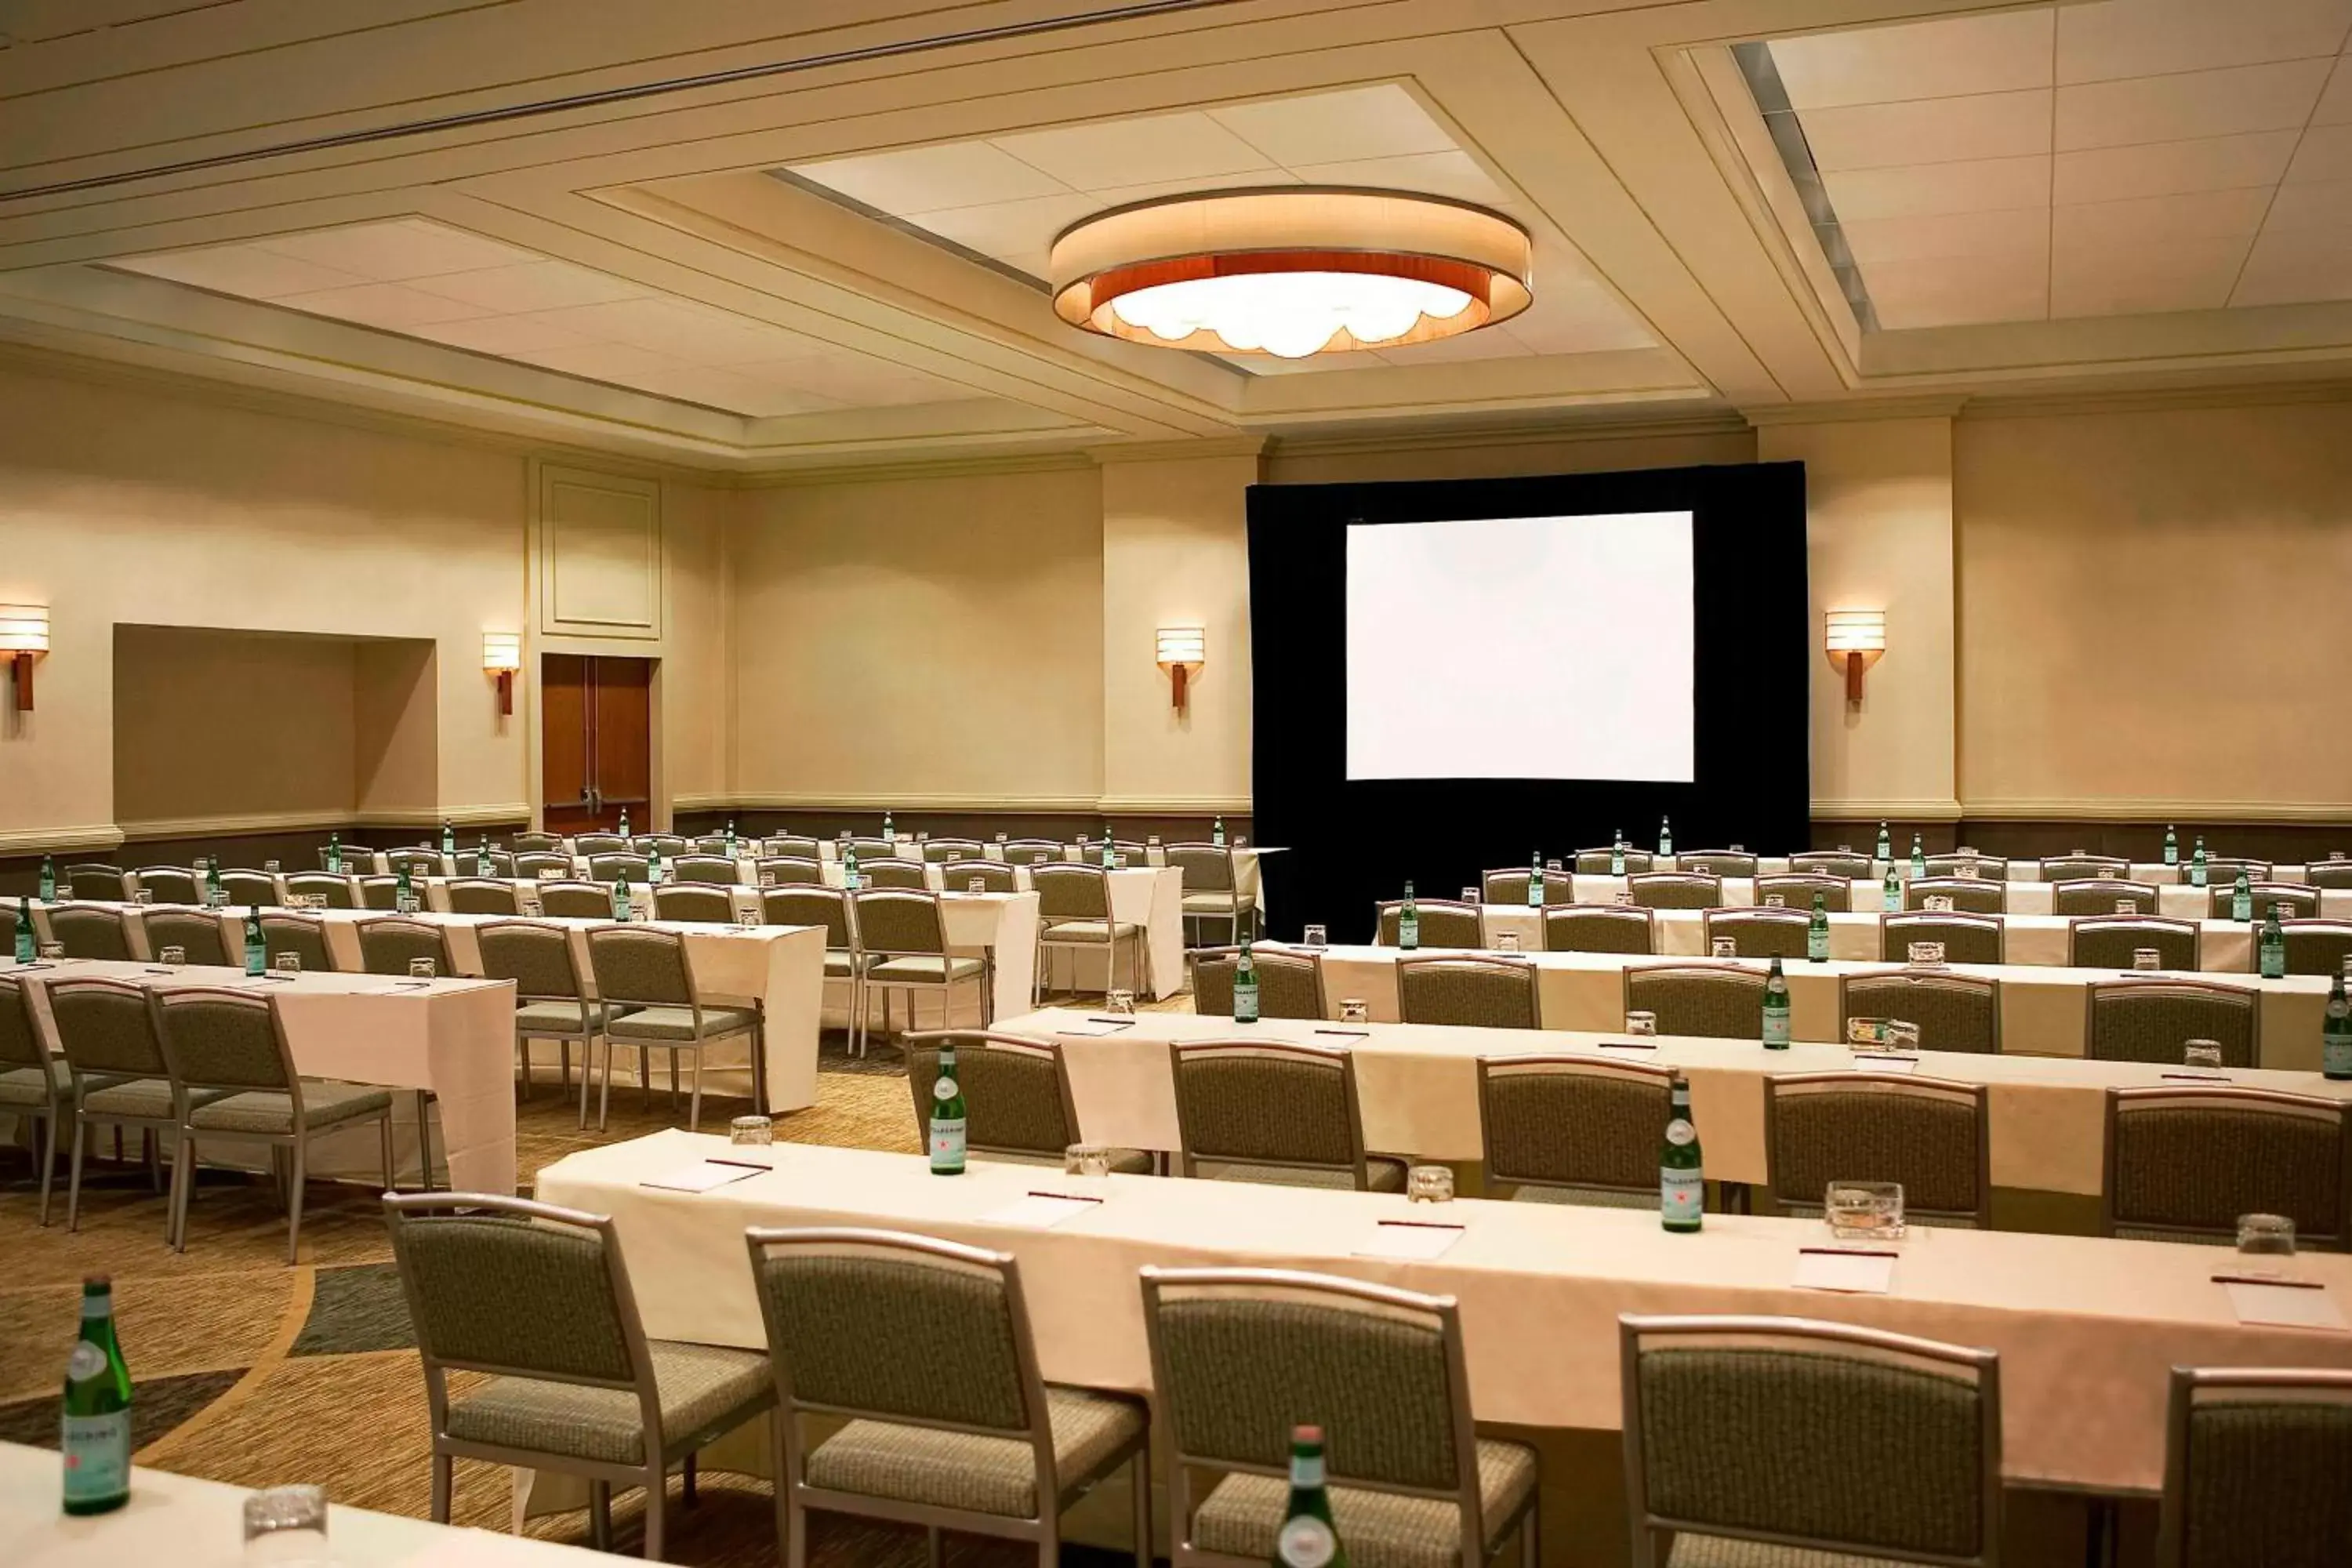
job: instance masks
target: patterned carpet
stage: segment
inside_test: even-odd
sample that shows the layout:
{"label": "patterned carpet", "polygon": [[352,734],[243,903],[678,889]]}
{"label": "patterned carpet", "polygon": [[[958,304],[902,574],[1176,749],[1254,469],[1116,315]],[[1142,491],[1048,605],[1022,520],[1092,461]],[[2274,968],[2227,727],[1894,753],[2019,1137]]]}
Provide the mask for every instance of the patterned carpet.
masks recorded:
{"label": "patterned carpet", "polygon": [[[285,1223],[268,1182],[207,1171],[192,1210],[187,1252],[175,1256],[163,1243],[165,1205],[142,1166],[98,1164],[86,1184],[80,1233],[66,1232],[61,1177],[53,1225],[38,1226],[37,1172],[19,1150],[0,1154],[0,1439],[56,1447],[58,1384],[76,1331],[79,1281],[89,1272],[112,1274],[122,1343],[134,1377],[134,1441],[140,1464],[247,1486],[307,1481],[323,1484],[333,1502],[422,1517],[428,1509],[428,1436],[422,1379],[374,1193],[314,1182],[308,1192],[299,1265],[284,1265]],[[918,1148],[903,1068],[887,1049],[857,1062],[827,1039],[816,1106],[779,1120],[780,1139],[911,1152]],[[674,1479],[668,1561],[694,1564],[772,1564],[779,1557],[772,1494],[763,1482],[710,1473],[693,1509],[680,1509]],[[518,1104],[520,1181],[570,1151],[683,1124],[659,1092],[649,1105],[616,1088],[607,1133],[578,1131],[574,1100],[557,1095],[549,1065],[532,1096]],[[812,1562],[823,1568],[924,1563],[921,1531],[821,1515],[813,1531]],[[504,1529],[509,1495],[503,1469],[459,1461],[452,1515],[457,1522]],[[1034,1562],[1034,1550],[961,1536],[950,1541],[950,1561],[962,1568]],[[584,1514],[537,1520],[532,1533],[585,1545]],[[616,1549],[640,1551],[636,1502],[616,1504]],[[1129,1558],[1071,1548],[1063,1560],[1089,1567]],[[703,1125],[722,1127],[741,1103],[712,1099]]]}

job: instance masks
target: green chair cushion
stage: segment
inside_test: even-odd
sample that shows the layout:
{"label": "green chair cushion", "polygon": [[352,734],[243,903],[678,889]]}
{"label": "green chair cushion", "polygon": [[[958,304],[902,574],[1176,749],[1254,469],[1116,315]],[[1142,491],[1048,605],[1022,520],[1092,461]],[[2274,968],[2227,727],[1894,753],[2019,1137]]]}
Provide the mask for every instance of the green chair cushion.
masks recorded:
{"label": "green chair cushion", "polygon": [[[1224,1162],[1196,1161],[1193,1173],[1198,1179],[1257,1182],[1282,1185],[1354,1190],[1353,1172],[1331,1167],[1294,1167]],[[1402,1162],[1374,1156],[1368,1158],[1369,1191],[1401,1193],[1405,1189],[1406,1167]]]}
{"label": "green chair cushion", "polygon": [[1686,1533],[1678,1534],[1666,1562],[1667,1568],[1902,1568],[1900,1560]]}
{"label": "green chair cushion", "polygon": [[[646,1463],[640,1401],[634,1391],[591,1387],[515,1377],[498,1377],[450,1403],[446,1425],[450,1438],[593,1462],[630,1465]],[[772,1365],[764,1353],[656,1339],[647,1346],[665,1437],[670,1443],[712,1426],[739,1411],[745,1419],[773,1399]]]}
{"label": "green chair cushion", "polygon": [[1233,912],[1236,905],[1235,896],[1230,892],[1202,892],[1183,895],[1181,907],[1184,912],[1210,914]]}
{"label": "green chair cushion", "polygon": [[866,973],[869,980],[888,984],[940,984],[976,976],[983,972],[984,963],[978,958],[961,957],[948,959],[933,956],[909,956],[886,960],[871,964]]}
{"label": "green chair cushion", "polygon": [[[621,1012],[608,1020],[607,1032],[613,1038],[690,1042],[695,1038],[693,1009],[682,1006],[646,1006]],[[700,1010],[705,1038],[749,1031],[756,1023],[757,1014],[751,1009],[705,1006]]]}
{"label": "green chair cushion", "polygon": [[[170,1121],[177,1114],[171,1082],[163,1079],[137,1079],[125,1080],[107,1080],[107,1087],[88,1090],[82,1098],[82,1107],[87,1115],[97,1120],[121,1119]],[[211,1091],[195,1097],[198,1102],[222,1098],[222,1091]]]}
{"label": "green chair cushion", "polygon": [[[1335,1526],[1353,1568],[1459,1568],[1462,1560],[1460,1509],[1453,1500],[1384,1493],[1335,1483],[1328,1489]],[[1221,1478],[1195,1510],[1191,1537],[1202,1551],[1271,1562],[1288,1504],[1288,1483],[1285,1478],[1235,1473]],[[1490,1550],[1499,1543],[1537,1483],[1538,1463],[1533,1450],[1517,1444],[1480,1439],[1476,1444],[1481,1510]]]}
{"label": "green chair cushion", "polygon": [[0,1073],[0,1105],[32,1107],[45,1107],[48,1102],[50,1088],[62,1097],[70,1091],[70,1069],[61,1058],[51,1058],[46,1073],[39,1068],[28,1067]]}
{"label": "green chair cushion", "polygon": [[1108,942],[1117,938],[1125,938],[1135,934],[1142,929],[1134,923],[1088,920],[1059,921],[1044,928],[1040,940],[1048,943],[1076,942]]}
{"label": "green chair cushion", "polygon": [[[806,1467],[807,1484],[820,1489],[1013,1518],[1033,1518],[1038,1513],[1034,1448],[1029,1437],[948,1431],[876,1420],[854,1420],[810,1453]],[[1056,1476],[1066,1497],[1142,1436],[1146,1420],[1141,1405],[1127,1398],[1082,1389],[1050,1386],[1046,1389],[1047,1415],[1053,1432]]]}
{"label": "green chair cushion", "polygon": [[[289,1095],[271,1091],[247,1091],[228,1096],[192,1111],[189,1123],[200,1131],[241,1132],[265,1135],[289,1135],[293,1130],[292,1100]],[[302,1084],[303,1121],[306,1128],[316,1129],[390,1111],[392,1091],[366,1086],[307,1080]]]}
{"label": "green chair cushion", "polygon": [[[582,1012],[578,1004],[558,1000],[542,1000],[519,1005],[515,1014],[518,1037],[539,1037],[558,1035],[577,1035],[581,1032]],[[593,1031],[608,1023],[606,1005],[592,1001],[587,1007],[588,1027]],[[626,1016],[629,1009],[620,1008],[614,1010],[612,1016]]]}

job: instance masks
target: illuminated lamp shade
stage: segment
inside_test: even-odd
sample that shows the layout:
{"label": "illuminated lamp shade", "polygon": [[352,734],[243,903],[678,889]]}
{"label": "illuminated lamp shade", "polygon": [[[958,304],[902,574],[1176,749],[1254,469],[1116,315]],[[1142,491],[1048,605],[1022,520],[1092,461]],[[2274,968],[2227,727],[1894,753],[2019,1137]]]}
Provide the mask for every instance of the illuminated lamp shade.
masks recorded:
{"label": "illuminated lamp shade", "polygon": [[1116,208],[1082,219],[1055,239],[1050,268],[1056,313],[1075,327],[1139,343],[1213,353],[1300,359],[1321,353],[1434,342],[1507,320],[1530,303],[1530,241],[1523,228],[1496,214],[1445,199],[1405,193],[1299,186],[1179,196]]}
{"label": "illuminated lamp shade", "polygon": [[1189,705],[1189,678],[1205,663],[1205,629],[1199,626],[1172,626],[1158,628],[1156,645],[1158,665],[1169,673],[1171,683],[1171,707],[1181,714]]}
{"label": "illuminated lamp shade", "polygon": [[520,638],[520,634],[499,632],[484,632],[483,662],[485,670],[496,677],[500,715],[511,715],[513,677],[522,667]]}
{"label": "illuminated lamp shade", "polygon": [[1886,647],[1885,613],[1882,610],[1831,610],[1826,614],[1825,647],[1833,667],[1842,667],[1845,679],[1847,702],[1858,705],[1863,697],[1864,669],[1883,656]]}
{"label": "illuminated lamp shade", "polygon": [[48,652],[50,645],[49,608],[39,605],[0,605],[0,658],[11,663],[16,709],[26,712],[34,708],[33,664],[36,658]]}

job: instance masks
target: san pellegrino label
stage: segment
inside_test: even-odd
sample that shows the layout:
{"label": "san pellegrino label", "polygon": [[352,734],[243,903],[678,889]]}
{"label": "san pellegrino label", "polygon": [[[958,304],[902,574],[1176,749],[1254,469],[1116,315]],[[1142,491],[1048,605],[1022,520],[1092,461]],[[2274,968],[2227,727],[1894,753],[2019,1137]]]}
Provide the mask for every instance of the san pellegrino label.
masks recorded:
{"label": "san pellegrino label", "polygon": [[1791,1043],[1790,999],[1780,959],[1775,955],[1771,960],[1762,1006],[1762,1044],[1769,1049],[1788,1049]]}
{"label": "san pellegrino label", "polygon": [[1319,1426],[1295,1426],[1291,1437],[1290,1486],[1284,1521],[1278,1531],[1274,1563],[1276,1568],[1346,1568],[1348,1561],[1334,1527],[1326,1481],[1323,1431]]}
{"label": "san pellegrino label", "polygon": [[929,1168],[935,1175],[962,1174],[966,1166],[967,1104],[958,1079],[955,1049],[950,1046],[941,1047],[933,1091],[933,1103],[929,1132]]}
{"label": "san pellegrino label", "polygon": [[1251,949],[1244,944],[1238,954],[1234,983],[1232,1016],[1236,1024],[1258,1022],[1260,1015],[1259,984]]}
{"label": "san pellegrino label", "polygon": [[1807,955],[1809,962],[1825,962],[1830,956],[1830,925],[1824,892],[1816,891],[1813,897],[1807,935]]}
{"label": "san pellegrino label", "polygon": [[2347,999],[2345,976],[2340,971],[2333,979],[2326,1004],[2323,1026],[2323,1073],[2326,1078],[2338,1080],[2352,1079],[2352,1000]]}
{"label": "san pellegrino label", "polygon": [[111,1305],[110,1279],[105,1276],[90,1276],[84,1282],[79,1340],[70,1354],[64,1376],[61,1423],[64,1512],[91,1515],[119,1508],[128,1500],[131,1477],[131,1383],[117,1341]]}
{"label": "san pellegrino label", "polygon": [[1689,1085],[1679,1076],[1672,1080],[1670,1117],[1664,1131],[1661,1152],[1661,1210],[1663,1228],[1675,1232],[1697,1232],[1703,1225],[1704,1181],[1701,1145],[1691,1111]]}
{"label": "san pellegrino label", "polygon": [[2286,958],[2280,905],[2273,903],[2270,908],[2260,932],[2258,945],[2258,971],[2262,978],[2283,978],[2285,973]]}
{"label": "san pellegrino label", "polygon": [[1403,899],[1399,917],[1398,943],[1401,950],[1411,951],[1419,946],[1419,927],[1417,907],[1412,881],[1409,880],[1404,883]]}

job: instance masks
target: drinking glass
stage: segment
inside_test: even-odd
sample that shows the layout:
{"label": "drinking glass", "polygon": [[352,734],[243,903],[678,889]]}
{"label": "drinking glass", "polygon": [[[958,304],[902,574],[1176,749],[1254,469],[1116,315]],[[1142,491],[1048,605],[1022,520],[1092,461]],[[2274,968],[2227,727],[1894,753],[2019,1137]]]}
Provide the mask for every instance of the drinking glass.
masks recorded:
{"label": "drinking glass", "polygon": [[242,1514],[245,1563],[252,1563],[326,1565],[333,1561],[328,1537],[328,1506],[323,1489],[315,1485],[288,1485],[257,1491],[243,1500]]}
{"label": "drinking glass", "polygon": [[57,941],[39,944],[38,955],[41,960],[48,962],[61,962],[66,956],[64,945]]}
{"label": "drinking glass", "polygon": [[1003,844],[1009,842],[1009,832],[1000,830],[994,836],[994,841],[999,844]]}
{"label": "drinking glass", "polygon": [[1953,899],[1944,895],[1928,895],[1923,899],[1923,909],[1928,912],[1944,913],[1953,912],[1955,906]]}
{"label": "drinking glass", "polygon": [[1786,908],[1786,899],[1784,895],[1777,893],[1766,894],[1763,902],[1763,907],[1769,908]]}
{"label": "drinking glass", "polygon": [[535,897],[524,896],[520,900],[523,912],[529,917],[539,918],[543,914],[543,904]]}
{"label": "drinking glass", "polygon": [[1630,889],[1625,889],[1615,892],[1612,901],[1618,907],[1633,907],[1635,902],[1633,895]]}
{"label": "drinking glass", "polygon": [[739,929],[748,931],[756,929],[761,922],[761,913],[757,908],[743,908],[737,910],[737,922]]}
{"label": "drinking glass", "polygon": [[983,878],[975,876],[968,879],[965,890],[970,895],[982,895],[987,891],[986,883]]}
{"label": "drinking glass", "polygon": [[1248,839],[1246,836],[1236,835],[1233,837],[1231,842],[1232,847],[1238,849],[1247,845]]}
{"label": "drinking glass", "polygon": [[1162,841],[1160,835],[1155,833],[1147,835],[1146,847],[1160,847]]}
{"label": "drinking glass", "polygon": [[1115,1016],[1132,1016],[1136,1010],[1136,998],[1133,991],[1122,988],[1109,989],[1106,994],[1107,1011]]}
{"label": "drinking glass", "polygon": [[1369,1023],[1369,1009],[1367,1001],[1360,998],[1343,998],[1340,1003],[1339,1019],[1343,1024],[1362,1025]]}
{"label": "drinking glass", "polygon": [[2161,964],[2161,954],[2159,950],[2152,948],[2136,948],[2133,953],[2133,967],[2135,971],[2150,972],[2158,971]]}
{"label": "drinking glass", "polygon": [[1558,858],[1547,858],[1545,868],[1548,873],[1559,873],[1563,871],[1564,866],[1563,860]]}
{"label": "drinking glass", "polygon": [[1654,1011],[1648,1010],[1631,1010],[1625,1016],[1625,1028],[1627,1035],[1642,1037],[1654,1037],[1658,1031]]}
{"label": "drinking glass", "polygon": [[1454,1195],[1454,1174],[1450,1166],[1437,1163],[1412,1164],[1408,1172],[1408,1202],[1437,1204],[1450,1203]]}
{"label": "drinking glass", "polygon": [[1497,952],[1517,953],[1521,951],[1521,942],[1519,934],[1515,931],[1499,931],[1495,936],[1495,947]]}
{"label": "drinking glass", "polygon": [[430,980],[436,977],[436,962],[430,958],[415,958],[408,963],[408,973],[412,979]]}
{"label": "drinking glass", "polygon": [[1727,937],[1717,937],[1712,940],[1711,948],[1713,957],[1717,960],[1730,960],[1738,957],[1737,940]]}
{"label": "drinking glass", "polygon": [[2137,899],[2119,898],[2115,902],[2115,914],[2121,916],[2134,916],[2139,912]]}
{"label": "drinking glass", "polygon": [[2292,1257],[2296,1251],[2295,1225],[2290,1217],[2257,1213],[2240,1215],[2237,1224],[2237,1249],[2241,1255],[2274,1258]]}
{"label": "drinking glass", "polygon": [[158,961],[166,968],[178,968],[186,964],[186,954],[184,946],[173,945],[163,948],[158,954]]}
{"label": "drinking glass", "polygon": [[1328,946],[1328,928],[1321,924],[1307,924],[1303,929],[1303,945],[1309,948],[1319,949]]}
{"label": "drinking glass", "polygon": [[1940,967],[1945,962],[1946,945],[1939,942],[1916,942],[1908,944],[1908,957],[1911,964],[1921,967]]}
{"label": "drinking glass", "polygon": [[1461,902],[1475,904],[1481,901],[1482,891],[1480,888],[1474,886],[1465,886],[1461,890]]}
{"label": "drinking glass", "polygon": [[2184,1043],[2184,1065],[2190,1068],[2217,1071],[2221,1069],[2223,1063],[2221,1047],[2217,1041],[2202,1038],[2191,1038]]}
{"label": "drinking glass", "polygon": [[1920,1050],[1920,1027],[1916,1023],[1896,1019],[1889,1019],[1883,1022],[1880,1030],[1880,1038],[1885,1047],[1890,1050],[1915,1055]]}
{"label": "drinking glass", "polygon": [[1832,1180],[1825,1190],[1824,1218],[1835,1237],[1845,1239],[1896,1239],[1905,1236],[1904,1193],[1899,1183]]}
{"label": "drinking glass", "polygon": [[299,952],[286,952],[275,955],[270,963],[274,971],[290,979],[299,978],[301,969],[301,959]]}
{"label": "drinking glass", "polygon": [[134,895],[134,902],[141,905],[151,905],[153,901],[152,890],[142,886],[137,889]]}
{"label": "drinking glass", "polygon": [[773,1122],[770,1117],[760,1115],[745,1115],[733,1118],[730,1125],[730,1144],[741,1146],[766,1146],[773,1143]]}
{"label": "drinking glass", "polygon": [[281,868],[281,862],[274,858],[265,860],[263,869],[265,873],[275,876],[280,873]]}

